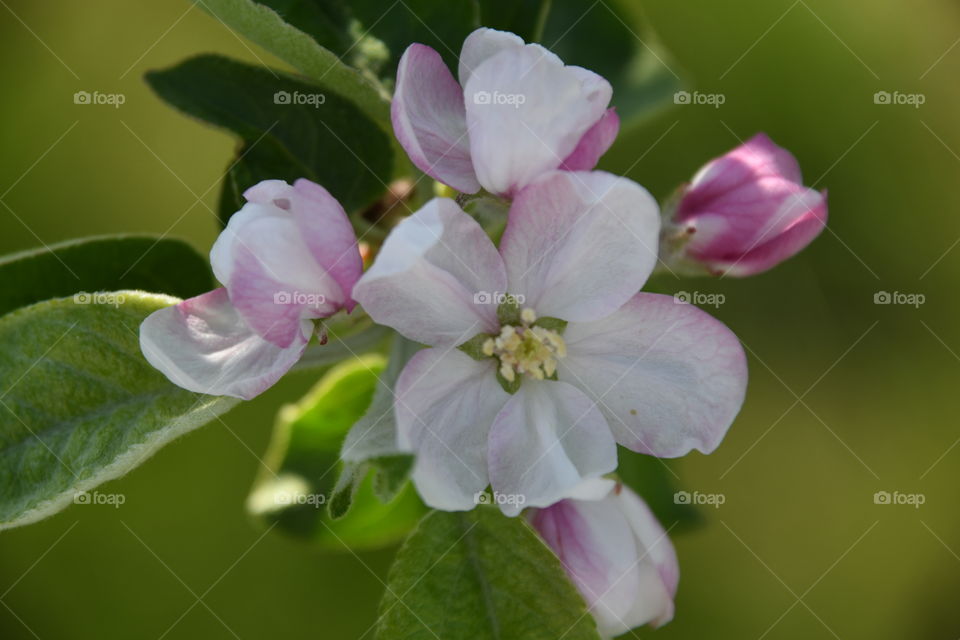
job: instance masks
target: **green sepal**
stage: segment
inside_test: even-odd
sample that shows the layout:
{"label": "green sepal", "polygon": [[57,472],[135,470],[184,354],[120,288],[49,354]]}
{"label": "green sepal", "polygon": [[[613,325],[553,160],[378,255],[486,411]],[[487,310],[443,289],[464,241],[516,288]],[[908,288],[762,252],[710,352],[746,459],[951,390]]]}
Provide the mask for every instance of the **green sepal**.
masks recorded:
{"label": "green sepal", "polygon": [[548,330],[555,331],[562,335],[568,325],[567,321],[558,318],[550,317],[543,317],[537,319],[534,325]]}
{"label": "green sepal", "polygon": [[456,347],[465,353],[475,360],[483,360],[491,358],[493,356],[486,355],[483,351],[483,344],[494,336],[482,333],[475,336],[466,342]]}
{"label": "green sepal", "polygon": [[520,388],[522,380],[521,379],[521,374],[515,374],[514,381],[510,382],[503,376],[498,367],[496,375],[497,380],[505,392],[511,395],[515,394]]}
{"label": "green sepal", "polygon": [[497,313],[498,320],[501,326],[510,325],[518,325],[522,323],[521,316],[521,308],[513,296],[507,295],[505,301],[498,306]]}

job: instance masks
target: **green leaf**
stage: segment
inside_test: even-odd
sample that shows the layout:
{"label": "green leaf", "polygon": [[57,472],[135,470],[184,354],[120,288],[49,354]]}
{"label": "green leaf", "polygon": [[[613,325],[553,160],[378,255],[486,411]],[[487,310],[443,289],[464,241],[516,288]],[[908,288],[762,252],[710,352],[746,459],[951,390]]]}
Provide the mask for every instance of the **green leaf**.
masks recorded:
{"label": "green leaf", "polygon": [[0,315],[21,307],[51,298],[66,296],[79,292],[115,291],[122,289],[139,289],[186,298],[213,289],[212,275],[206,260],[186,243],[180,240],[141,235],[116,235],[82,238],[6,256],[0,258],[0,279],[4,284],[0,291]]}
{"label": "green leaf", "polygon": [[0,529],[36,522],[66,507],[78,492],[87,491],[108,480],[122,476],[173,439],[200,426],[228,410],[236,400],[194,394],[176,387],[144,360],[139,347],[139,324],[151,312],[177,302],[175,298],[132,291],[111,293],[113,304],[77,304],[72,297],[44,301],[0,317],[0,376],[7,390],[0,397]]}
{"label": "green leaf", "polygon": [[264,4],[249,0],[197,0],[199,5],[226,25],[290,64],[318,84],[354,103],[367,118],[377,123],[385,130],[390,131],[389,95],[375,79],[347,65],[333,52],[319,44],[316,39],[288,23],[275,11]]}
{"label": "green leaf", "polygon": [[623,131],[640,123],[672,103],[674,93],[682,87],[681,75],[676,62],[658,41],[656,36],[645,20],[637,3],[620,0],[610,0],[598,3],[586,10],[581,0],[554,0],[542,42],[568,64],[580,65],[603,76],[612,84],[614,90],[612,103],[621,119]]}
{"label": "green leaf", "polygon": [[389,502],[400,491],[408,480],[413,467],[414,457],[410,455],[399,454],[395,455],[376,457],[370,461],[375,470],[373,489],[376,495],[383,502]]}
{"label": "green leaf", "polygon": [[355,462],[364,462],[398,454],[396,424],[394,416],[394,386],[403,368],[410,359],[422,346],[397,334],[391,346],[387,367],[379,379],[372,401],[363,416],[353,425],[344,442],[340,456],[345,460]]}
{"label": "green leaf", "polygon": [[367,355],[336,366],[297,404],[285,406],[280,413],[266,460],[269,470],[261,474],[248,500],[248,508],[255,515],[269,522],[275,522],[286,532],[309,539],[325,549],[342,550],[345,545],[351,548],[377,548],[396,542],[414,526],[425,509],[409,484],[398,490],[393,500],[384,505],[376,496],[375,475],[366,462],[339,462],[338,454],[347,431],[369,407],[379,375],[385,366],[384,357],[377,355]]}
{"label": "green leaf", "polygon": [[675,497],[678,479],[667,461],[651,456],[637,453],[618,446],[618,465],[617,474],[622,482],[639,494],[648,504],[661,523],[673,532],[681,532],[694,529],[703,524],[703,516],[697,507],[677,501]]}
{"label": "green leaf", "polygon": [[350,9],[360,24],[360,31],[367,30],[385,44],[389,57],[382,71],[387,78],[394,77],[400,57],[411,43],[427,44],[438,52],[456,76],[459,56],[463,41],[478,25],[478,0],[407,0],[389,5],[380,0],[350,0]]}
{"label": "green leaf", "polygon": [[586,612],[586,606],[567,577],[558,559],[522,518],[507,518],[492,507],[481,507],[465,513],[430,512],[401,549],[391,570],[386,593],[382,601],[377,631],[377,640],[504,640],[599,640],[594,621]]}
{"label": "green leaf", "polygon": [[486,0],[480,3],[481,15],[481,22],[483,26],[515,33],[528,42],[541,41],[543,27],[550,10],[551,0]]}
{"label": "green leaf", "polygon": [[393,172],[393,154],[389,135],[351,102],[336,93],[260,67],[252,66],[213,55],[206,55],[190,59],[170,69],[147,73],[147,81],[160,97],[188,114],[237,134],[244,143],[243,151],[228,173],[227,200],[221,204],[221,216],[231,209],[235,212],[243,204],[240,194],[245,189],[266,176],[291,181],[303,177],[323,185],[351,213],[373,204],[384,192]]}
{"label": "green leaf", "polygon": [[[415,42],[425,44],[437,50],[455,71],[462,41],[478,26],[478,0],[408,0],[391,4],[376,0],[322,0],[259,0],[259,4],[268,6],[275,11],[285,23],[311,36],[323,49],[333,53],[346,63],[374,75],[394,76],[398,60],[407,46]],[[273,51],[307,72],[289,53],[281,54]],[[283,50],[286,43],[280,43],[278,50]],[[232,3],[233,11],[240,5]]]}

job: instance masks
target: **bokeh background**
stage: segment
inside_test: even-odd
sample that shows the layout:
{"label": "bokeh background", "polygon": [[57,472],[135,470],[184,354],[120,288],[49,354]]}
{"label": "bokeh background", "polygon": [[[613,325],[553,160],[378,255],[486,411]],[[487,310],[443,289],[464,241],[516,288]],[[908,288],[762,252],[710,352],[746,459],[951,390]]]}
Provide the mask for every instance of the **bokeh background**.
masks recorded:
{"label": "bokeh background", "polygon": [[[960,636],[960,516],[956,492],[960,455],[957,413],[960,352],[957,292],[960,230],[960,6],[949,0],[738,0],[646,0],[643,7],[693,89],[725,95],[723,106],[679,105],[618,140],[603,167],[628,173],[662,198],[707,160],[762,129],[798,156],[809,184],[830,190],[830,228],[801,256],[764,275],[741,281],[660,280],[660,290],[724,294],[726,302],[714,311],[741,337],[750,355],[751,379],[746,405],[720,449],[711,456],[692,455],[674,464],[684,490],[724,494],[722,507],[705,509],[706,525],[676,538],[682,570],[676,620],[660,631],[637,631],[637,638],[785,639],[790,638],[952,639]],[[0,638],[368,638],[392,552],[324,554],[274,532],[266,535],[244,514],[243,503],[267,444],[277,406],[305,391],[314,380],[302,373],[160,452],[144,466],[102,490],[126,495],[124,506],[74,506],[46,522],[0,534]],[[231,138],[183,117],[151,95],[141,74],[206,50],[283,66],[184,0],[133,3],[122,0],[2,0],[0,20],[0,245],[4,253],[90,234],[132,231],[175,234],[205,252],[215,237],[219,180],[234,150]],[[120,109],[74,105],[72,95],[78,90],[124,93],[127,101]],[[922,507],[874,504],[877,491],[924,495]],[[873,304],[879,291],[925,295],[920,307]],[[923,106],[874,104],[876,91],[924,95]]]}

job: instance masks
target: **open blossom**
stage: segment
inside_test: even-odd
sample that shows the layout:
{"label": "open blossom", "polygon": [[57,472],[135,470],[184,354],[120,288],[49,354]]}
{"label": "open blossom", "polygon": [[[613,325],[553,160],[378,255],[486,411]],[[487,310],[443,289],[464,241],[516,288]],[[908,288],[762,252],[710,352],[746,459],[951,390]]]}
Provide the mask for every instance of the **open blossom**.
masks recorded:
{"label": "open blossom", "polygon": [[421,44],[410,45],[400,60],[391,111],[395,134],[415,165],[430,176],[464,193],[476,193],[481,187],[494,194],[510,196],[546,170],[591,170],[618,134],[619,119],[608,105],[613,91],[609,83],[599,75],[576,66],[567,66],[554,54],[536,44],[526,44],[514,34],[481,27],[465,39],[460,56],[457,83],[436,50]]}
{"label": "open blossom", "polygon": [[280,180],[263,181],[243,193],[248,203],[232,217],[210,252],[214,274],[224,287],[154,312],[142,323],[140,333],[141,348],[147,360],[176,384],[191,391],[250,399],[271,386],[300,358],[314,330],[313,320],[329,317],[341,309],[351,310],[355,305],[350,294],[363,269],[354,231],[341,205],[323,188],[303,178],[291,186]]}
{"label": "open blossom", "polygon": [[574,489],[569,497],[549,507],[530,511],[528,516],[532,525],[555,553],[587,604],[602,637],[613,638],[645,623],[658,627],[672,620],[679,573],[675,551],[665,531],[643,500],[628,488],[604,477],[587,481]]}
{"label": "open blossom", "polygon": [[804,186],[799,166],[792,154],[775,144],[765,134],[758,134],[746,143],[704,166],[683,190],[673,216],[673,227],[666,229],[664,254],[672,254],[678,269],[736,276],[748,276],[770,269],[803,249],[823,230],[827,220],[826,194]]}
{"label": "open blossom", "polygon": [[616,442],[636,451],[667,457],[683,455],[694,448],[710,453],[719,443],[742,404],[746,381],[745,357],[737,339],[725,326],[693,306],[676,304],[672,297],[638,292],[654,267],[659,226],[658,206],[649,194],[633,181],[604,173],[557,171],[541,175],[515,196],[498,252],[482,228],[451,199],[436,198],[391,231],[375,262],[354,288],[354,297],[377,322],[391,326],[409,339],[433,346],[414,355],[396,383],[396,414],[400,447],[417,453],[413,479],[426,503],[444,510],[471,510],[475,494],[491,485],[505,514],[514,515],[524,506],[549,506],[586,478],[597,477],[616,468]]}

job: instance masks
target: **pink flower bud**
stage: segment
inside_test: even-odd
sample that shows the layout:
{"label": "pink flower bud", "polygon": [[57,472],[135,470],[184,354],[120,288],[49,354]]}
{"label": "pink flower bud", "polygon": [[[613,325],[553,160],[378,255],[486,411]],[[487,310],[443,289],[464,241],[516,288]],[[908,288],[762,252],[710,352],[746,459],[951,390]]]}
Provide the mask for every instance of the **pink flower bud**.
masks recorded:
{"label": "pink flower bud", "polygon": [[768,270],[797,253],[811,242],[823,229],[827,220],[826,194],[803,186],[800,169],[794,156],[761,133],[742,145],[705,165],[681,191],[672,218],[672,225],[665,228],[662,243],[664,256],[672,268],[701,273],[705,270],[716,275],[748,276]]}
{"label": "pink flower bud", "polygon": [[666,533],[642,499],[629,489],[605,478],[594,478],[579,485],[570,497],[544,509],[533,510],[529,515],[531,523],[551,549],[555,552],[572,581],[584,598],[603,638],[612,638],[644,624],[658,627],[672,620],[679,573],[675,551]]}

